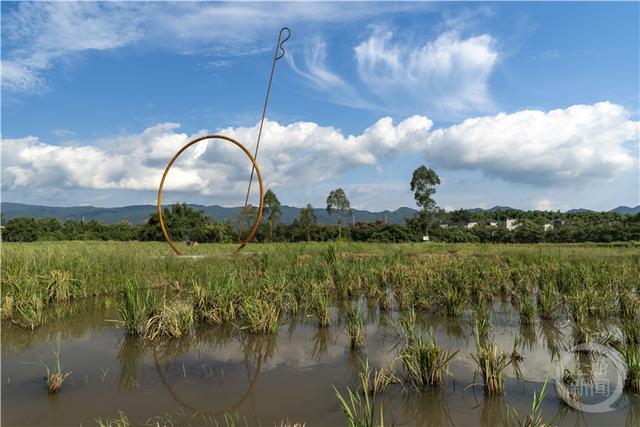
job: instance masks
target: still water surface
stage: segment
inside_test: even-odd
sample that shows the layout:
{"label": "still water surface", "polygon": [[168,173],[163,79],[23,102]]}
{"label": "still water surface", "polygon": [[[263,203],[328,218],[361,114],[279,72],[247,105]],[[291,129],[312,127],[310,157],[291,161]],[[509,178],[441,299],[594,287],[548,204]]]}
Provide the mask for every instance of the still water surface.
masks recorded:
{"label": "still water surface", "polygon": [[[305,423],[309,426],[345,425],[332,385],[345,394],[346,386],[356,387],[362,359],[367,358],[373,367],[385,365],[396,358],[401,343],[395,314],[386,315],[371,309],[368,313],[365,348],[359,352],[351,352],[338,309],[331,328],[319,329],[312,318],[299,317],[284,321],[276,335],[247,335],[236,327],[198,327],[192,337],[150,343],[126,336],[111,320],[118,317],[114,309],[93,307],[89,305],[70,318],[58,321],[53,320],[32,332],[2,323],[2,426],[60,425],[97,425],[96,419],[117,418],[119,410],[124,412],[132,424],[189,425],[226,425],[225,417],[233,417],[237,425],[279,425],[284,421]],[[502,349],[510,352],[516,339],[524,359],[520,367],[520,376],[511,365],[507,370],[505,396],[485,398],[475,370],[470,354],[475,352],[472,314],[468,313],[456,319],[423,315],[418,318],[421,329],[433,328],[438,342],[460,351],[450,366],[451,374],[443,390],[430,390],[420,394],[396,384],[377,397],[387,425],[503,425],[507,411],[516,410],[523,418],[528,413],[534,391],[539,390],[547,376],[553,373],[552,355],[555,347],[561,348],[571,341],[571,328],[559,321],[554,324],[538,323],[523,328],[509,304],[495,304],[493,315],[495,340]],[[543,417],[561,425],[639,425],[640,399],[626,395],[619,403],[620,409],[606,414],[589,414],[576,411],[561,402],[550,386],[543,404]],[[52,366],[55,362],[53,351],[59,348],[64,369],[72,373],[59,394],[47,395],[41,360]]]}

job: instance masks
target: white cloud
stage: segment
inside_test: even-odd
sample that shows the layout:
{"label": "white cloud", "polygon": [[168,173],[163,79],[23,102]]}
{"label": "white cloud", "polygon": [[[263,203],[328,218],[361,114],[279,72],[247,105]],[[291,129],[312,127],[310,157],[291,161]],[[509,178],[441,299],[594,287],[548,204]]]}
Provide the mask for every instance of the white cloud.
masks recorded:
{"label": "white cloud", "polygon": [[17,5],[15,10],[3,16],[3,38],[6,37],[7,43],[3,42],[2,82],[5,88],[17,91],[30,92],[41,89],[44,85],[41,74],[52,67],[54,63],[64,57],[88,50],[101,50],[118,48],[131,43],[139,37],[138,28],[144,17],[137,13],[132,13],[130,17],[122,14],[122,5],[115,3],[71,2],[42,3],[22,2]]}
{"label": "white cloud", "polygon": [[186,54],[203,53],[220,57],[207,63],[219,64],[224,57],[249,55],[272,49],[275,35],[283,22],[297,25],[348,22],[371,16],[423,7],[419,5],[382,5],[372,8],[363,4],[301,3],[250,3],[184,2],[18,2],[13,9],[3,12],[2,84],[5,89],[22,92],[35,92],[45,87],[43,75],[58,63],[86,51],[116,49],[144,41],[149,46],[167,48]]}
{"label": "white cloud", "polygon": [[[163,123],[147,129],[140,134],[130,135],[111,140],[101,140],[98,145],[57,145],[45,143],[33,136],[2,140],[3,167],[2,184],[4,190],[32,189],[50,187],[102,189],[156,190],[166,163],[174,153],[190,139],[201,134],[193,135],[177,132],[178,123]],[[294,187],[326,181],[353,167],[377,165],[380,160],[411,147],[416,150],[432,123],[427,118],[416,116],[394,125],[390,118],[383,118],[359,135],[345,135],[333,127],[323,127],[311,122],[299,122],[283,125],[267,120],[264,125],[259,164],[267,185],[273,187]],[[189,192],[213,196],[239,196],[249,174],[250,163],[234,145],[218,140],[211,140],[189,148],[172,168],[167,183],[167,190]],[[232,137],[251,147],[254,143],[258,129],[257,125],[252,127],[226,128],[218,132]]]}
{"label": "white cloud", "polygon": [[376,28],[369,38],[355,47],[355,56],[359,74],[370,90],[377,94],[388,103],[396,106],[409,104],[413,111],[429,111],[435,115],[463,113],[475,111],[485,111],[492,107],[492,102],[488,90],[488,80],[498,60],[494,39],[486,34],[465,38],[455,31],[448,31],[441,34],[434,40],[423,44],[394,39],[393,32]]}
{"label": "white cloud", "polygon": [[[545,186],[575,184],[607,180],[636,167],[640,123],[632,121],[628,112],[621,106],[605,102],[592,105],[578,105],[548,112],[528,111],[469,119],[451,127],[432,130],[432,122],[424,116],[414,116],[396,124],[388,117],[382,118],[358,135],[346,135],[338,129],[309,122],[282,124],[269,120],[265,122],[258,161],[267,186],[275,188],[298,188],[332,182],[337,184],[342,173],[364,167],[381,167],[395,156],[422,153],[434,169],[472,169],[511,182]],[[35,190],[44,188],[65,189],[81,188],[107,190],[156,190],[167,161],[188,140],[205,132],[189,135],[179,131],[177,123],[162,123],[137,134],[99,141],[96,145],[55,145],[30,137],[2,140],[2,186],[5,191]],[[171,170],[166,190],[241,200],[251,165],[237,148],[223,141],[208,141],[189,149]],[[252,150],[258,128],[252,126],[221,129],[217,132],[236,138]]]}
{"label": "white cloud", "polygon": [[75,132],[71,130],[67,129],[55,129],[51,131],[52,134],[58,137],[67,137],[75,135]]}
{"label": "white cloud", "polygon": [[543,211],[556,210],[554,209],[556,205],[552,200],[548,199],[540,199],[535,202],[535,209],[538,210]]}
{"label": "white cloud", "polygon": [[[575,105],[568,108],[549,111],[526,110],[510,114],[502,113],[497,115],[468,119],[457,125],[434,131],[429,137],[425,152],[428,159],[436,164],[455,169],[478,169],[488,176],[501,178],[506,181],[540,185],[557,185],[586,183],[593,179],[610,179],[637,166],[637,155],[639,132],[639,122],[630,120],[630,113],[622,106],[606,102],[589,105]],[[633,154],[624,145],[631,141],[634,145]]]}
{"label": "white cloud", "polygon": [[321,37],[315,37],[305,44],[303,51],[304,70],[298,67],[295,61],[296,51],[292,48],[286,57],[285,57],[295,72],[304,78],[306,82],[314,88],[327,94],[328,98],[333,102],[341,105],[364,108],[371,108],[371,105],[363,100],[352,85],[348,84],[344,79],[334,72],[330,70],[326,63],[327,55],[327,44]]}

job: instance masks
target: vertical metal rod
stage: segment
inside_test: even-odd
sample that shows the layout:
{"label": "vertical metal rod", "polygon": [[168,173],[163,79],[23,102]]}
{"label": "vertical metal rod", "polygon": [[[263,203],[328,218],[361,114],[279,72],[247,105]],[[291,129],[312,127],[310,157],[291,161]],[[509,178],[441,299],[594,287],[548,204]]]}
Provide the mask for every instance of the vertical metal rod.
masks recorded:
{"label": "vertical metal rod", "polygon": [[[258,151],[261,139],[264,121],[274,74],[276,62],[285,55],[283,44],[290,38],[291,32],[288,27],[284,27],[280,30],[277,42],[266,94],[265,101],[263,107],[254,155],[254,159],[257,159]],[[252,168],[246,194],[240,222],[238,238],[242,242],[242,233],[244,229],[245,218],[247,214],[248,202],[254,175],[255,168],[252,164]],[[286,30],[286,36],[283,40],[282,36]]]}

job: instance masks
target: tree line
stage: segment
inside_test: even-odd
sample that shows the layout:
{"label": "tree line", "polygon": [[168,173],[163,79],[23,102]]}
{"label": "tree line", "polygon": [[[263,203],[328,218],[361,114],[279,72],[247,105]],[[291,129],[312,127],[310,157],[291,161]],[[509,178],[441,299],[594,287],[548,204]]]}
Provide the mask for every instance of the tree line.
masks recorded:
{"label": "tree line", "polygon": [[[507,243],[536,243],[545,242],[562,243],[640,241],[640,214],[631,215],[607,212],[591,212],[565,213],[549,211],[526,211],[511,209],[488,211],[463,209],[447,212],[439,208],[433,198],[440,180],[435,171],[422,165],[413,174],[410,186],[420,210],[415,216],[406,219],[406,224],[388,224],[383,221],[371,222],[355,222],[347,194],[341,187],[331,191],[326,200],[326,209],[329,215],[336,218],[336,224],[319,225],[312,204],[306,205],[292,224],[280,223],[281,204],[272,189],[266,192],[264,198],[264,215],[254,239],[258,242],[330,241],[339,240],[366,242],[418,242],[428,235],[430,241],[452,242]],[[164,241],[157,213],[153,213],[143,224],[124,222],[105,224],[96,220],[84,221],[67,220],[62,222],[54,218],[38,219],[23,217],[8,220],[2,230],[2,241],[27,242],[43,240],[77,240]],[[182,203],[164,208],[163,219],[173,241],[231,243],[239,240],[240,219],[219,221]],[[257,208],[249,205],[244,234],[256,218]],[[510,231],[505,227],[505,219],[517,219],[518,227]],[[553,224],[553,228],[544,231],[543,224]],[[466,228],[469,223],[477,223],[473,228]]]}

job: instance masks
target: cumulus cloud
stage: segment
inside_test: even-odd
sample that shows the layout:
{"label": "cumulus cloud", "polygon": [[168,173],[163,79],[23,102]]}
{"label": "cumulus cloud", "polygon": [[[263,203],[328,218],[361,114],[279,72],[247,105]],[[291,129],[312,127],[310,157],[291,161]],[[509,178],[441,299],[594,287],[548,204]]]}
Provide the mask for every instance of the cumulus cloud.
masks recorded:
{"label": "cumulus cloud", "polygon": [[[631,113],[622,106],[606,102],[589,105],[575,105],[568,108],[549,111],[526,110],[510,114],[502,113],[497,115],[467,119],[461,123],[450,127],[436,130],[429,136],[425,151],[428,158],[437,164],[454,169],[478,169],[488,176],[501,178],[506,181],[540,185],[577,184],[595,179],[610,179],[637,166],[637,144],[639,136],[639,122],[630,120]],[[635,145],[632,152],[624,144],[629,142]]]}
{"label": "cumulus cloud", "polygon": [[386,31],[377,27],[369,38],[355,47],[355,56],[360,77],[367,84],[368,88],[389,102],[401,103],[411,99],[411,107],[434,112],[435,114],[458,113],[487,110],[492,104],[488,91],[488,80],[498,60],[494,39],[487,34],[464,38],[457,31],[447,31],[441,34],[434,40],[423,43],[413,43],[395,39],[392,31]]}
{"label": "cumulus cloud", "polygon": [[[346,171],[364,167],[384,167],[384,162],[398,155],[422,154],[434,168],[479,170],[488,176],[501,178],[506,181],[544,186],[588,183],[594,180],[607,180],[636,167],[640,122],[630,120],[630,113],[621,106],[605,102],[592,105],[579,105],[547,112],[531,110],[470,119],[446,128],[432,129],[433,123],[425,116],[413,116],[395,124],[390,117],[382,118],[358,135],[347,135],[338,129],[309,122],[282,124],[267,119],[258,160],[267,186],[274,188],[298,188],[332,181]],[[167,161],[187,141],[206,132],[189,135],[180,131],[177,123],[162,123],[137,134],[102,140],[93,145],[54,145],[32,136],[2,140],[3,167],[2,172],[2,190],[80,188],[107,190],[156,190]],[[251,164],[236,147],[223,141],[210,140],[190,148],[173,167],[167,182],[167,190],[211,196],[238,198],[243,194]],[[234,127],[221,129],[216,132],[236,138],[252,149],[258,130],[258,124],[251,127]]]}
{"label": "cumulus cloud", "polygon": [[[156,190],[167,160],[189,140],[202,134],[190,135],[177,131],[179,124],[163,123],[147,129],[138,134],[101,141],[96,145],[56,145],[44,142],[33,136],[2,140],[3,163],[2,184],[4,190],[52,187],[103,189]],[[352,167],[377,165],[380,160],[406,149],[417,150],[432,123],[426,117],[414,116],[394,125],[392,118],[383,118],[359,135],[344,135],[340,130],[310,122],[298,122],[286,125],[267,120],[264,125],[259,163],[268,185],[274,187],[301,186],[325,181]],[[167,183],[167,190],[196,193],[213,196],[237,196],[246,183],[251,164],[235,146],[216,139],[202,142],[186,151],[172,168]],[[258,130],[257,126],[222,129],[218,132],[233,137],[251,147],[254,143]]]}

